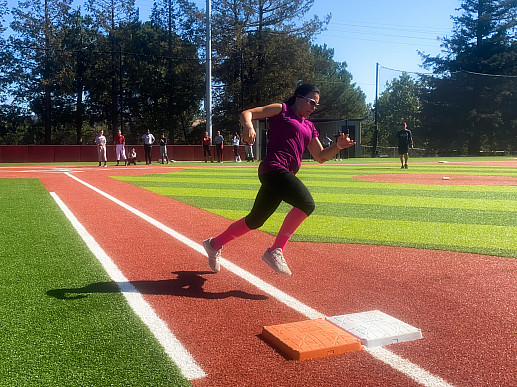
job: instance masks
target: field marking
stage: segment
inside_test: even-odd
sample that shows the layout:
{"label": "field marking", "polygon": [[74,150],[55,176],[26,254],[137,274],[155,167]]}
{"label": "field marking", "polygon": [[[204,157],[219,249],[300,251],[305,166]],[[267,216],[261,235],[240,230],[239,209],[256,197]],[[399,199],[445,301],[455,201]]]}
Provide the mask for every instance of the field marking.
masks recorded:
{"label": "field marking", "polygon": [[[417,382],[427,387],[454,387],[441,378],[432,374],[406,359],[405,359],[382,347],[376,348],[365,348],[365,350],[375,358],[381,361]],[[265,281],[225,259],[222,256],[220,259],[221,265],[228,270],[294,310],[311,319],[318,318],[325,318],[325,315],[306,305]],[[160,222],[142,212],[107,193],[67,172],[66,175],[124,208],[143,219],[194,250],[207,257],[206,252],[201,244],[195,242]]]}
{"label": "field marking", "polygon": [[111,259],[60,198],[56,193],[50,191],[50,194],[86,244],[102,265],[110,277],[117,285],[132,309],[149,328],[174,363],[178,366],[185,377],[190,380],[207,376],[202,369],[195,363],[191,354],[184,348],[180,342],[170,330],[165,322],[161,319],[138,291],[123,274]]}

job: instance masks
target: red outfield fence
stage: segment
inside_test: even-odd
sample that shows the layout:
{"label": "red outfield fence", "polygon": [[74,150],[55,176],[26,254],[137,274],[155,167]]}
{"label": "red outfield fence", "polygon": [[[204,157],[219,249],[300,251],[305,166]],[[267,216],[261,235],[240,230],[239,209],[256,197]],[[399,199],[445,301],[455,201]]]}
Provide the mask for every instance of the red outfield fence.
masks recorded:
{"label": "red outfield fence", "polygon": [[[0,145],[0,163],[29,163],[52,162],[98,162],[98,157],[95,145]],[[170,160],[181,161],[203,161],[203,150],[201,145],[172,145],[167,147],[168,156]],[[143,145],[125,145],[126,152],[132,148],[136,148],[138,162],[145,162],[144,149]],[[223,156],[225,161],[234,161],[233,146],[226,145],[223,149]],[[107,156],[108,162],[116,161],[116,154],[114,145],[107,145]],[[156,161],[160,160],[160,145],[153,145],[152,150],[152,160]],[[245,160],[245,151],[244,146],[239,146],[239,154],[242,160]],[[211,151],[214,161],[217,161],[216,151],[215,146],[211,146]]]}

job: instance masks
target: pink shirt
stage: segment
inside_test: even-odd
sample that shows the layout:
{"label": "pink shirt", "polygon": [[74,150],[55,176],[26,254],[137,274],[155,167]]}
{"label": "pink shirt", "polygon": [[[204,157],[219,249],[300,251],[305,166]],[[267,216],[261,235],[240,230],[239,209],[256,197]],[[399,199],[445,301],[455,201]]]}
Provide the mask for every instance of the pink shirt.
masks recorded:
{"label": "pink shirt", "polygon": [[268,142],[266,155],[259,167],[259,174],[264,174],[277,169],[285,169],[296,174],[300,167],[303,153],[312,139],[319,136],[319,134],[313,123],[302,117],[297,116],[291,108],[284,103],[282,109],[281,113],[269,119],[270,125],[268,132]]}

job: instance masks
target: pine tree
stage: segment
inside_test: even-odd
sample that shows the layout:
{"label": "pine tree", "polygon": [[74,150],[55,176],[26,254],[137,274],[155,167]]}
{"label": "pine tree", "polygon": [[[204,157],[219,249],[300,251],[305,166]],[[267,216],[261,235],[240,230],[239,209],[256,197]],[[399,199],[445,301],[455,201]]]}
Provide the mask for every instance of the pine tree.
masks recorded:
{"label": "pine tree", "polygon": [[126,23],[138,20],[138,15],[134,5],[134,0],[88,0],[88,9],[92,16],[95,24],[99,30],[105,34],[108,40],[108,51],[110,52],[109,63],[109,70],[106,68],[106,76],[110,78],[110,84],[109,88],[110,102],[109,112],[110,120],[110,125],[113,136],[115,136],[118,129],[120,112],[120,128],[123,129],[123,86],[122,82],[123,74],[122,40],[131,38],[117,32],[121,23]]}
{"label": "pine tree", "polygon": [[59,57],[62,52],[62,28],[66,24],[70,9],[71,0],[44,1],[32,0],[18,2],[18,7],[13,10],[14,21],[10,25],[16,35],[11,37],[10,41],[15,52],[15,56],[10,74],[11,78],[18,86],[15,93],[20,99],[30,103],[32,110],[42,119],[44,130],[43,141],[46,145],[51,143],[53,119],[52,114],[54,93],[59,86],[61,70]]}
{"label": "pine tree", "polygon": [[[517,2],[513,0],[463,0],[460,7],[461,15],[454,18],[454,29],[452,37],[443,39],[443,55],[435,57],[423,56],[425,67],[433,69],[438,78],[427,78],[429,89],[425,94],[424,107],[424,118],[428,125],[430,139],[440,132],[448,133],[449,143],[461,151],[477,156],[483,146],[491,148],[497,145],[497,139],[501,130],[517,129],[515,117],[509,117],[504,101],[516,101],[517,91],[514,80],[508,77],[508,82],[498,82],[495,78],[489,76],[517,75],[515,71],[515,48],[517,17]],[[498,105],[497,101],[504,102]]]}
{"label": "pine tree", "polygon": [[310,11],[314,0],[213,0],[213,17],[214,81],[221,86],[215,89],[214,123],[221,127],[221,131],[227,130],[232,133],[238,127],[237,113],[244,108],[270,103],[287,97],[300,79],[307,80],[312,76],[312,63],[310,39],[328,22],[329,16],[322,20],[316,17],[301,24],[298,22]]}
{"label": "pine tree", "polygon": [[[7,67],[12,61],[12,56],[10,48],[7,44],[4,37],[4,33],[6,29],[5,24],[5,16],[8,12],[7,8],[7,4],[5,0],[1,0],[0,3],[0,91],[0,103],[2,103],[6,100],[6,96],[5,92],[8,84]],[[0,107],[0,117],[3,110]]]}
{"label": "pine tree", "polygon": [[[167,129],[170,144],[175,144],[176,134],[177,118],[197,104],[189,99],[188,95],[197,94],[196,85],[198,81],[188,76],[186,72],[181,69],[183,64],[178,61],[177,56],[186,54],[185,61],[194,59],[188,53],[188,46],[194,47],[196,43],[201,47],[201,38],[204,34],[204,26],[196,16],[200,15],[194,4],[185,0],[155,0],[151,16],[151,22],[153,27],[166,33],[166,48],[165,73],[162,84],[167,106],[165,110],[166,121],[164,125]],[[197,65],[191,62],[190,70],[201,70]],[[187,79],[191,82],[188,86],[184,83]],[[194,75],[197,71],[191,71],[189,75]],[[188,102],[187,106],[182,102]]]}

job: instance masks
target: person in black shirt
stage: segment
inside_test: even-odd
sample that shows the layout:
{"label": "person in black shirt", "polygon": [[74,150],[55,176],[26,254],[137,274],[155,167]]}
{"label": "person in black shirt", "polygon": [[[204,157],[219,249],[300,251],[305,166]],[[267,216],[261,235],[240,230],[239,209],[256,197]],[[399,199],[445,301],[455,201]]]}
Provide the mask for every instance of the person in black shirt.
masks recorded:
{"label": "person in black shirt", "polygon": [[401,125],[401,129],[397,132],[396,136],[398,139],[398,152],[400,157],[401,165],[401,169],[407,169],[408,167],[407,163],[409,154],[408,152],[410,146],[413,147],[413,140],[411,131],[407,129],[407,125],[404,121]]}
{"label": "person in black shirt", "polygon": [[162,133],[160,140],[160,145],[161,163],[164,164],[165,159],[167,162],[168,165],[169,163],[169,159],[167,153],[167,138],[166,138],[164,133]]}

